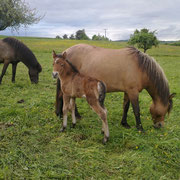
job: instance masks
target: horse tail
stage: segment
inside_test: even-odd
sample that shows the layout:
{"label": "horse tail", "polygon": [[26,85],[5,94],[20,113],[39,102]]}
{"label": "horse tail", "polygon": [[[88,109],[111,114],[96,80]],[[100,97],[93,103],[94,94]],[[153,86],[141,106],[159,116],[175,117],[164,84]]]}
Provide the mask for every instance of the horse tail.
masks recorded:
{"label": "horse tail", "polygon": [[104,107],[104,103],[106,92],[106,88],[105,84],[101,81],[99,81],[97,85],[98,89],[99,96],[98,99],[100,104],[103,109]]}

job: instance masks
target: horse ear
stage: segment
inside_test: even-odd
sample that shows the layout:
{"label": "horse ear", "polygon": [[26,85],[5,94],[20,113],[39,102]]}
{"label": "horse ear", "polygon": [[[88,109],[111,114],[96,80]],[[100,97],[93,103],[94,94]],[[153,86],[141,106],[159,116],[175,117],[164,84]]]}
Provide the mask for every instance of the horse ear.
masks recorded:
{"label": "horse ear", "polygon": [[62,56],[63,56],[63,59],[66,59],[67,54],[66,51],[65,51]]}
{"label": "horse ear", "polygon": [[54,50],[53,49],[53,53],[51,54],[53,54],[53,58],[56,58],[57,56]]}
{"label": "horse ear", "polygon": [[173,93],[169,95],[169,99],[172,100],[172,98],[174,98],[176,94],[177,93]]}

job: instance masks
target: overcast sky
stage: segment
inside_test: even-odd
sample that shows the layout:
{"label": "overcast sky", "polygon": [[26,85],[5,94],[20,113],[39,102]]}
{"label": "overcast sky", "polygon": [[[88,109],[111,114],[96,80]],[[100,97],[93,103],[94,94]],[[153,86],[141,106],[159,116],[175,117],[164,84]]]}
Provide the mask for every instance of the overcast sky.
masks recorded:
{"label": "overcast sky", "polygon": [[0,35],[13,35],[26,36],[49,37],[54,37],[57,35],[63,36],[65,33],[69,35],[74,34],[77,30],[81,29],[85,29],[87,35],[90,37],[95,34],[105,35],[105,29],[107,29],[106,32],[108,38],[112,40],[124,40],[129,39],[130,36],[134,31],[136,29],[148,28],[152,31],[157,30],[157,36],[159,40],[180,40],[180,0],[25,0],[31,8],[36,8],[39,15],[45,15],[44,17],[38,24],[32,25],[27,28],[20,28],[19,33],[13,32],[10,30],[0,31]]}

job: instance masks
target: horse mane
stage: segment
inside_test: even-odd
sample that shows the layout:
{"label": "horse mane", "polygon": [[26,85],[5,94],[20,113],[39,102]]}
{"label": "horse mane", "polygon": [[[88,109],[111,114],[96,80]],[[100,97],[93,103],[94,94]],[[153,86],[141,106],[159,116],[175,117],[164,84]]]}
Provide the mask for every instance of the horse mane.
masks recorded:
{"label": "horse mane", "polygon": [[[155,60],[155,59],[140,51],[137,48],[133,47],[129,47],[129,50],[131,54],[135,54],[137,56],[138,60],[138,64],[142,71],[147,73],[147,75],[152,83],[153,83],[154,87],[155,87],[160,98],[162,103],[165,105],[167,105],[169,102],[169,96],[170,94],[169,89],[168,80],[167,80],[162,68],[160,66]],[[171,109],[172,107],[173,106],[169,107]]]}
{"label": "horse mane", "polygon": [[7,44],[14,49],[15,55],[18,59],[19,58],[25,65],[33,67],[38,69],[39,73],[42,69],[35,56],[32,52],[25,44],[20,41],[16,39],[11,37],[6,37],[8,38],[4,38],[2,41]]}
{"label": "horse mane", "polygon": [[[66,59],[65,61],[68,63],[73,71],[73,72],[78,73],[79,73],[79,72],[75,66],[68,60]],[[63,58],[62,54],[60,54],[56,55],[60,58]]]}

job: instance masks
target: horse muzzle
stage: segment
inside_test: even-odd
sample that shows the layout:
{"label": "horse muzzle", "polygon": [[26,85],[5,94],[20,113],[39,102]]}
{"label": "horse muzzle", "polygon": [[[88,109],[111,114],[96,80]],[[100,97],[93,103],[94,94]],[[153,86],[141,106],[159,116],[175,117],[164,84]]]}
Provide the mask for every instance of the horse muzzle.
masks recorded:
{"label": "horse muzzle", "polygon": [[164,126],[164,121],[159,121],[161,122],[157,122],[154,124],[154,128],[159,129],[159,128],[163,128]]}
{"label": "horse muzzle", "polygon": [[52,77],[56,79],[57,77],[58,79],[58,72],[54,71],[53,70]]}

